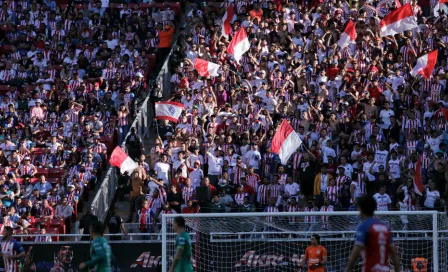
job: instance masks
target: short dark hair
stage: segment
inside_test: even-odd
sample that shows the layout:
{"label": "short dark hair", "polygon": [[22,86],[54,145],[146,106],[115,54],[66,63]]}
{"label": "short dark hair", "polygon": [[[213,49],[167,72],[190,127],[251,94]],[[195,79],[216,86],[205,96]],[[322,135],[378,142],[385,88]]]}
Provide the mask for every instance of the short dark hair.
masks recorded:
{"label": "short dark hair", "polygon": [[313,237],[317,240],[318,244],[320,244],[320,236],[318,234],[314,234],[310,236]]}
{"label": "short dark hair", "polygon": [[377,205],[376,201],[373,197],[368,195],[365,195],[358,198],[358,206],[361,212],[368,216],[373,216],[374,213],[377,207]]}
{"label": "short dark hair", "polygon": [[92,233],[101,234],[103,233],[103,225],[101,221],[95,221],[91,223],[91,231]]}
{"label": "short dark hair", "polygon": [[11,235],[13,232],[13,228],[9,226],[5,226],[4,229],[7,233]]}
{"label": "short dark hair", "polygon": [[185,218],[181,216],[176,217],[174,218],[174,222],[180,227],[185,227]]}

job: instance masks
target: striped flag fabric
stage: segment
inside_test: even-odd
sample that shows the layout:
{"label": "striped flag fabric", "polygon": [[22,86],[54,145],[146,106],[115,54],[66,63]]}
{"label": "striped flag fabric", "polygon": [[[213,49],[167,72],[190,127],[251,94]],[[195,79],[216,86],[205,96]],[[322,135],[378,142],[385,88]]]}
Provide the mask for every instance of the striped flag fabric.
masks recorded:
{"label": "striped flag fabric", "polygon": [[284,118],[280,126],[277,130],[272,140],[271,144],[272,152],[278,154],[283,165],[286,165],[290,157],[302,143],[302,141],[299,136],[294,130],[287,120]]}
{"label": "striped flag fabric", "polygon": [[235,16],[234,11],[234,6],[235,5],[231,4],[227,7],[227,9],[222,19],[222,23],[221,34],[228,39],[229,35],[232,30],[232,28],[231,24]]}
{"label": "striped flag fabric", "polygon": [[380,22],[379,27],[380,25],[380,33],[382,37],[387,36],[398,34],[411,29],[418,27],[416,16],[414,14],[412,8],[410,4],[406,4],[385,16]]}
{"label": "striped flag fabric", "polygon": [[439,0],[435,6],[434,7],[433,12],[435,17],[439,17],[442,10],[443,12],[444,10],[445,15],[448,15],[448,6],[443,3],[448,3],[448,0]]}
{"label": "striped flag fabric", "polygon": [[448,109],[441,107],[440,109],[444,117],[445,121],[448,121]]}
{"label": "striped flag fabric", "polygon": [[438,50],[435,50],[418,58],[415,66],[411,72],[411,75],[415,77],[419,74],[423,76],[425,78],[429,80],[436,64],[438,55]]}
{"label": "striped flag fabric", "polygon": [[241,27],[240,29],[232,39],[227,49],[227,52],[233,56],[238,65],[244,53],[248,51],[250,49],[250,45],[248,37],[246,31],[244,27]]}
{"label": "striped flag fabric", "polygon": [[168,120],[174,122],[178,122],[179,116],[181,115],[183,108],[184,110],[184,106],[182,103],[176,102],[166,101],[162,101],[164,102],[159,102],[155,103],[156,118],[162,120]]}
{"label": "striped flag fabric", "polygon": [[341,48],[342,49],[348,46],[350,45],[348,44],[355,42],[357,35],[355,25],[352,20],[350,20],[347,25],[338,42],[338,44]]}
{"label": "striped flag fabric", "polygon": [[126,152],[119,146],[117,146],[112,153],[110,159],[110,164],[113,166],[119,167],[122,174],[126,172],[130,174],[138,167],[138,164],[130,158]]}
{"label": "striped flag fabric", "polygon": [[422,156],[423,155],[420,155],[416,165],[414,181],[414,192],[420,196],[422,195],[423,191],[423,186],[421,174]]}
{"label": "striped flag fabric", "polygon": [[220,68],[220,65],[198,58],[196,58],[194,62],[194,66],[197,71],[198,71],[199,75],[203,77],[212,76],[218,76],[219,74],[218,72]]}

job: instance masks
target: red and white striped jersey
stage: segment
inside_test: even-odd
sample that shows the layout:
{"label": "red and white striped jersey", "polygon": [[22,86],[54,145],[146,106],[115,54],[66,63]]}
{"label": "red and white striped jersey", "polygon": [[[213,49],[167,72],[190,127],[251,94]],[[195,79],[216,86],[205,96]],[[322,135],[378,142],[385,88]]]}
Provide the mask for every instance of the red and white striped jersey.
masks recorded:
{"label": "red and white striped jersey", "polygon": [[20,271],[19,265],[21,260],[17,259],[12,259],[7,257],[9,256],[13,257],[24,252],[23,246],[19,244],[16,240],[12,239],[8,240],[6,240],[2,241],[1,246],[1,252],[4,257],[3,256],[4,264],[4,271],[9,272],[16,272]]}
{"label": "red and white striped jersey", "polygon": [[415,140],[408,140],[406,143],[406,148],[408,156],[410,155],[415,151],[416,151],[417,146],[418,142]]}
{"label": "red and white striped jersey", "polygon": [[344,175],[345,176],[339,176],[339,174],[336,178],[336,186],[337,188],[341,188],[343,185],[345,183],[350,181],[350,178],[349,177]]}
{"label": "red and white striped jersey", "polygon": [[[297,205],[287,205],[285,210],[283,211],[286,212],[296,212],[300,211],[300,207],[296,204]],[[297,216],[296,218],[295,216],[293,217],[288,217],[289,223],[294,223],[299,221]]]}
{"label": "red and white striped jersey", "polygon": [[[331,205],[327,206],[322,206],[320,209],[321,212],[330,212],[334,211],[334,207]],[[322,222],[328,222],[329,217],[327,216],[322,216],[321,218]]]}
{"label": "red and white striped jersey", "polygon": [[337,186],[328,186],[326,192],[326,196],[327,194],[328,199],[330,199],[330,201],[336,202],[338,197],[338,192],[339,190]]}
{"label": "red and white striped jersey", "polygon": [[268,204],[269,194],[268,189],[268,185],[263,184],[259,186],[257,194],[257,202],[263,205],[264,205]]}
{"label": "red and white striped jersey", "polygon": [[[277,207],[275,206],[266,206],[264,210],[264,212],[269,213],[278,213],[279,211]],[[273,221],[273,217],[271,216],[267,216],[266,219],[267,222],[271,222]]]}
{"label": "red and white striped jersey", "polygon": [[[304,220],[306,224],[307,223],[315,223],[316,221],[316,216],[305,216]],[[318,211],[318,209],[314,207],[314,208],[305,207],[304,210],[304,212],[314,212]]]}
{"label": "red and white striped jersey", "polygon": [[236,193],[234,196],[234,200],[237,205],[242,205],[244,202],[244,197],[248,196],[248,194],[246,193]]}
{"label": "red and white striped jersey", "polygon": [[259,175],[255,174],[250,174],[246,176],[247,184],[253,188],[256,193],[258,191],[258,187],[261,180]]}
{"label": "red and white striped jersey", "polygon": [[151,209],[155,212],[157,212],[160,208],[161,210],[161,202],[159,198],[154,198],[150,195],[146,195],[146,200],[148,201],[148,205],[150,209]]}
{"label": "red and white striped jersey", "polygon": [[182,189],[182,197],[185,203],[186,203],[194,198],[194,194],[195,192],[194,187],[191,186],[191,187],[184,186]]}
{"label": "red and white striped jersey", "polygon": [[274,197],[276,198],[281,195],[281,193],[285,191],[284,189],[284,185],[278,184],[270,184],[268,188],[270,198]]}
{"label": "red and white striped jersey", "polygon": [[120,111],[118,113],[118,125],[120,126],[124,126],[128,125],[128,119],[127,121],[128,114],[126,112]]}

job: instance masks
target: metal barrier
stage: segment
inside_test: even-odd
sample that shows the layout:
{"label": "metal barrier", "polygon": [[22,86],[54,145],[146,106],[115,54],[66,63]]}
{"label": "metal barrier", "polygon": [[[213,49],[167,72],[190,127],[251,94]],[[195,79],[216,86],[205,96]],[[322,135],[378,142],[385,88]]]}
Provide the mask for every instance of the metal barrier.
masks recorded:
{"label": "metal barrier", "polygon": [[[92,213],[98,217],[102,221],[105,219],[115,194],[118,184],[118,177],[114,167],[109,167],[100,187],[91,204]],[[150,130],[149,121],[152,115],[152,105],[150,99],[150,91],[140,107],[136,112],[136,116],[131,126],[135,128],[137,133],[141,138],[142,140],[150,138]],[[169,67],[169,61],[176,45],[176,43],[174,43],[171,50],[166,59],[156,79],[156,83],[160,84],[164,91],[164,96],[167,100],[171,91],[171,85],[170,81],[171,75]],[[176,42],[178,34],[176,34],[173,38]],[[121,147],[126,150],[124,142]],[[130,129],[129,131],[125,138],[130,134]]]}

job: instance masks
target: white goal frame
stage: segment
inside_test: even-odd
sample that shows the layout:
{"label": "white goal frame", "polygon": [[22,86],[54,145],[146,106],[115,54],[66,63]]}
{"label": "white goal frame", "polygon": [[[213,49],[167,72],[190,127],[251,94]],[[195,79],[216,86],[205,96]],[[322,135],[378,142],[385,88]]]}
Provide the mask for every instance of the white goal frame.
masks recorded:
{"label": "white goal frame", "polygon": [[[167,251],[168,243],[174,243],[176,238],[176,234],[169,232],[167,227],[168,223],[166,222],[172,222],[174,217],[181,216],[188,220],[188,218],[237,218],[260,217],[284,217],[297,216],[301,217],[310,216],[314,216],[318,217],[325,216],[359,216],[359,212],[283,212],[275,213],[255,212],[253,213],[207,213],[185,214],[163,214],[161,221],[162,258],[162,272],[165,272],[169,270],[168,264]],[[402,215],[415,216],[424,215],[432,217],[432,238],[433,248],[432,252],[433,258],[432,272],[445,272],[439,269],[439,232],[441,231],[438,227],[440,222],[439,218],[440,214],[436,211],[395,211],[381,212],[375,212],[375,216],[393,216],[398,217]],[[328,232],[322,232],[316,231],[315,233],[330,233]],[[356,230],[353,229],[352,233],[355,234]],[[404,230],[400,232],[406,233],[408,231]],[[448,230],[444,230],[441,232],[448,232]],[[325,237],[321,239],[325,242]]]}

